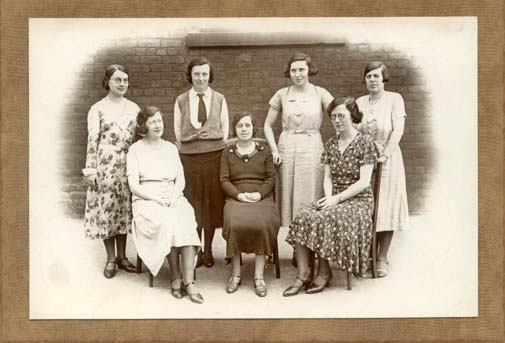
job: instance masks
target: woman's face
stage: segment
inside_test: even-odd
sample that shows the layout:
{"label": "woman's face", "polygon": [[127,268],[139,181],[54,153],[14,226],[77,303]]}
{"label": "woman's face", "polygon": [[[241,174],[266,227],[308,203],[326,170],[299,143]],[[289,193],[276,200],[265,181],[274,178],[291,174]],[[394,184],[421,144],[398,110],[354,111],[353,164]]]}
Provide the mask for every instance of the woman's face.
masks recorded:
{"label": "woman's face", "polygon": [[308,83],[309,79],[308,72],[309,74],[309,68],[306,62],[307,61],[296,61],[292,63],[291,62],[290,71],[290,76],[293,83],[298,86],[302,86]]}
{"label": "woman's face", "polygon": [[351,115],[349,111],[344,104],[340,104],[332,110],[330,116],[332,124],[336,132],[344,132],[352,128],[352,120]]}
{"label": "woman's face", "polygon": [[379,67],[379,68],[372,70],[365,75],[365,80],[367,88],[370,94],[371,93],[375,93],[380,92],[384,90],[384,82],[382,74],[382,67]]}
{"label": "woman's face", "polygon": [[146,137],[151,139],[160,138],[162,135],[164,131],[164,126],[163,119],[160,113],[161,112],[156,112],[153,116],[149,117],[146,122],[147,132]]}
{"label": "woman's face", "polygon": [[127,91],[129,83],[128,76],[129,75],[119,70],[116,70],[110,78],[108,82],[109,89],[109,93],[110,93],[115,96],[122,97],[124,96]]}
{"label": "woman's face", "polygon": [[253,126],[252,121],[250,116],[246,116],[240,119],[235,128],[238,140],[244,142],[249,141],[252,139],[253,131]]}
{"label": "woman's face", "polygon": [[192,67],[191,75],[192,77],[192,81],[193,87],[197,92],[202,93],[206,91],[208,87],[208,84],[210,76],[210,67],[207,63],[203,65],[199,65]]}

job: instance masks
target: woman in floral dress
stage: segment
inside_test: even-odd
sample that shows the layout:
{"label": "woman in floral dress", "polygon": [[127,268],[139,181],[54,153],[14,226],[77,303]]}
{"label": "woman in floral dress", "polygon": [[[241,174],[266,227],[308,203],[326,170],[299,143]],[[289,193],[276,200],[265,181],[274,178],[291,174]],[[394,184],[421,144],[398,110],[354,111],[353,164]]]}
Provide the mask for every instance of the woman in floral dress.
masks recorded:
{"label": "woman in floral dress", "polygon": [[[283,292],[283,296],[294,296],[304,287],[307,293],[316,293],[322,291],[330,282],[333,276],[328,261],[334,262],[338,269],[362,275],[366,269],[372,238],[372,218],[374,203],[370,182],[374,164],[377,157],[377,150],[371,137],[360,132],[353,127],[353,123],[360,123],[362,116],[355,101],[351,96],[331,101],[327,111],[337,135],[328,140],[320,161],[325,164],[324,187],[325,197],[302,209],[295,218],[290,226],[286,241],[295,247],[298,264],[298,272],[295,282]],[[316,252],[319,257],[318,272],[314,280],[310,280],[309,263],[310,250]]]}
{"label": "woman in floral dress", "polygon": [[134,136],[137,115],[140,109],[138,105],[124,97],[128,87],[128,72],[124,66],[114,64],[107,67],[102,85],[108,92],[107,96],[100,100],[91,107],[88,114],[88,135],[86,167],[83,171],[88,186],[85,213],[85,234],[88,239],[103,239],[107,255],[107,260],[104,271],[104,276],[111,279],[116,273],[117,268],[123,269],[129,272],[135,272],[135,266],[129,262],[125,255],[127,233],[131,231],[131,194],[127,183],[126,168],[126,154]]}

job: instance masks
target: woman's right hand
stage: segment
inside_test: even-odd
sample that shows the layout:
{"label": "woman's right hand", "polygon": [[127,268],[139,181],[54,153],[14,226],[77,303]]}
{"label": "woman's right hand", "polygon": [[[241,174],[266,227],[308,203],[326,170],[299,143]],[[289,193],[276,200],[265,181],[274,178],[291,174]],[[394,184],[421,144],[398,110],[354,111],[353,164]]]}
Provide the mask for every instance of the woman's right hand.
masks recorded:
{"label": "woman's right hand", "polygon": [[85,177],[85,184],[89,187],[96,187],[97,185],[97,176],[96,174],[92,174]]}
{"label": "woman's right hand", "polygon": [[274,164],[277,165],[277,166],[281,164],[282,160],[282,159],[279,153],[277,152],[272,152],[273,160]]}
{"label": "woman's right hand", "polygon": [[237,195],[237,199],[242,202],[246,202],[250,203],[255,201],[251,201],[247,195],[247,193],[240,193]]}

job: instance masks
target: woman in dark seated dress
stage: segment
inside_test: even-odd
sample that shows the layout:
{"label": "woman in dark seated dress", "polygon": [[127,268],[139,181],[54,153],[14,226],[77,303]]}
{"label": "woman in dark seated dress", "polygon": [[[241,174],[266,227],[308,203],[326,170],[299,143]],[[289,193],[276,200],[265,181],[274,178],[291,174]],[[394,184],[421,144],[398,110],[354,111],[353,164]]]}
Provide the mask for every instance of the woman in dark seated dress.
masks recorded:
{"label": "woman in dark seated dress", "polygon": [[273,253],[275,247],[280,221],[273,197],[275,170],[270,150],[266,145],[253,140],[256,124],[250,113],[245,112],[235,116],[232,126],[238,141],[224,149],[221,160],[221,184],[227,198],[224,208],[224,215],[223,236],[227,242],[226,255],[232,261],[232,273],[227,286],[227,292],[232,293],[236,291],[241,283],[240,256],[242,252],[255,254],[255,272],[254,279],[255,293],[261,297],[266,296],[267,290],[263,275],[265,260],[265,256]]}
{"label": "woman in dark seated dress", "polygon": [[[374,164],[378,156],[378,152],[371,136],[363,134],[352,126],[362,120],[362,114],[352,96],[331,101],[327,111],[337,135],[328,140],[320,161],[325,164],[324,187],[324,197],[299,211],[289,228],[289,232],[286,241],[295,247],[298,264],[298,274],[294,283],[284,291],[283,296],[292,296],[297,294],[304,287],[307,293],[318,293],[328,286],[332,278],[329,262],[335,263],[338,269],[361,275],[366,271],[372,237],[372,218],[374,203],[370,182]],[[311,281],[308,263],[310,251],[317,253],[319,260],[317,276]]]}

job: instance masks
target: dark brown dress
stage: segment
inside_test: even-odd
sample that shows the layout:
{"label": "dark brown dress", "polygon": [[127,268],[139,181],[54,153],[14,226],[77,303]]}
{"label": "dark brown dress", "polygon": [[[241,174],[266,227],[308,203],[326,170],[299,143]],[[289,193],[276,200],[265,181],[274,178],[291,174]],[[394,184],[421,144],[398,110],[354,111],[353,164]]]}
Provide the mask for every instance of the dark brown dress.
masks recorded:
{"label": "dark brown dress", "polygon": [[[273,194],[275,175],[275,170],[270,150],[264,145],[256,142],[256,150],[252,154],[240,156],[236,149],[235,145],[226,147],[222,153],[221,162],[221,184],[227,198],[224,208],[224,215],[223,236],[227,243],[226,256],[230,257],[240,252],[261,254],[265,255],[273,253],[280,224],[280,218],[274,202]],[[254,203],[239,202],[237,195],[243,192],[260,192],[261,200]]]}

